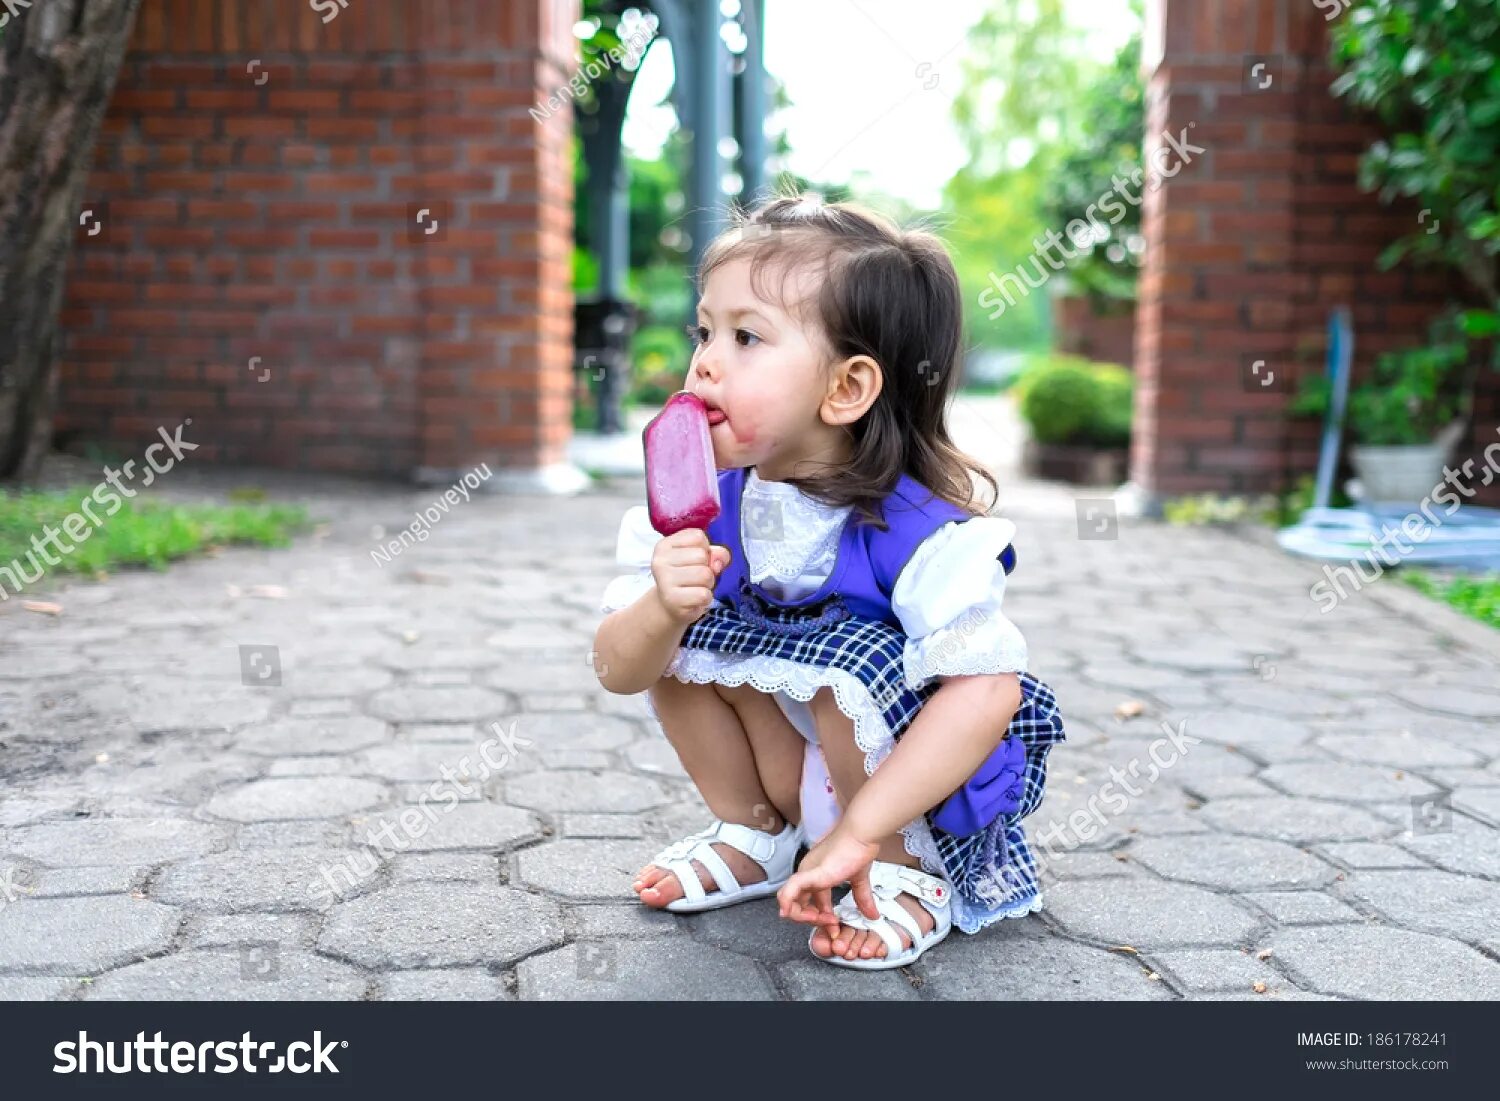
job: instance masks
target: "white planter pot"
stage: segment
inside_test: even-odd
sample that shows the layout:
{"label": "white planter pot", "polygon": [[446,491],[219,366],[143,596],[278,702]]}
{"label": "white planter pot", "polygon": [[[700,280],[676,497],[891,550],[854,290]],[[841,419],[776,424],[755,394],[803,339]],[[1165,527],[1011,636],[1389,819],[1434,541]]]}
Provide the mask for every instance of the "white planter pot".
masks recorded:
{"label": "white planter pot", "polygon": [[1415,504],[1428,497],[1442,482],[1448,447],[1443,442],[1423,445],[1393,446],[1355,446],[1351,448],[1350,459],[1360,481],[1362,503],[1385,503]]}

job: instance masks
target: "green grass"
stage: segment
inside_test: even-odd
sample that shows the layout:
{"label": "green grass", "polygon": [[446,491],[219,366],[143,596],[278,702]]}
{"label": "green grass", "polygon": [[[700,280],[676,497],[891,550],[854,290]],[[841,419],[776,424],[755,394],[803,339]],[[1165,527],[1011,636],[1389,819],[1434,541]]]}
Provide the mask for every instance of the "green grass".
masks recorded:
{"label": "green grass", "polygon": [[[233,544],[286,546],[293,534],[309,526],[308,516],[302,507],[261,503],[203,504],[178,504],[125,499],[117,512],[108,516],[109,507],[90,499],[89,508],[101,523],[95,528],[79,506],[93,492],[89,486],[62,491],[8,493],[0,490],[0,567],[20,559],[27,574],[35,572],[26,556],[32,550],[31,537],[45,535],[45,525],[63,531],[56,542],[44,546],[60,563],[46,566],[48,573],[80,573],[98,575],[118,565],[143,565],[162,570],[171,561],[214,547]],[[83,520],[84,540],[76,541],[61,528],[64,519],[75,513]],[[57,547],[73,546],[73,551],[60,554]],[[254,494],[235,494],[240,501]]]}
{"label": "green grass", "polygon": [[1440,600],[1467,615],[1495,628],[1500,628],[1500,574],[1440,576],[1424,570],[1404,569],[1397,574],[1402,580],[1430,597]]}

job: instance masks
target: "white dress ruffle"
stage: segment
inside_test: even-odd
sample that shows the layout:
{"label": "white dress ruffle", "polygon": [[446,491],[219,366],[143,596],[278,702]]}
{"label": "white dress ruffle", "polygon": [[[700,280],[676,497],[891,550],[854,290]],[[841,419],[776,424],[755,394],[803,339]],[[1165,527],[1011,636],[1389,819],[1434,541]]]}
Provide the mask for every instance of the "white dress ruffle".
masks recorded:
{"label": "white dress ruffle", "polygon": [[[918,546],[892,591],[892,608],[907,636],[903,670],[912,687],[920,688],[939,676],[1024,671],[1028,654],[1023,636],[1002,612],[1006,576],[997,556],[1014,540],[1015,524],[999,517],[979,517],[945,524]],[[680,647],[665,673],[688,683],[750,684],[774,697],[789,721],[809,742],[804,773],[804,822],[813,841],[836,821],[838,809],[831,796],[809,806],[807,797],[824,792],[826,771],[808,701],[822,687],[831,687],[839,710],[853,721],[856,741],[865,755],[865,774],[871,774],[894,746],[881,709],[854,674],[763,655],[733,655]],[[833,571],[841,532],[851,508],[830,506],[807,496],[791,484],[759,480],[753,468],[747,472],[741,505],[742,543],[751,580],[775,600],[796,601],[814,593]],[[629,605],[652,588],[651,555],[661,537],[651,528],[646,506],[634,506],[624,514],[615,555],[622,573],[606,586],[600,608],[606,614]],[[944,871],[925,817],[902,828],[906,848],[934,875]]]}

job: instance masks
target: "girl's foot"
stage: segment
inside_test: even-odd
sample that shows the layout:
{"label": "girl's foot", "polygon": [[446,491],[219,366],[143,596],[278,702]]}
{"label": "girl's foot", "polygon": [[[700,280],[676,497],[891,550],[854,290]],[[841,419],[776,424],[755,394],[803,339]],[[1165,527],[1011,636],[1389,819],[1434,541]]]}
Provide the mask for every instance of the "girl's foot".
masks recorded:
{"label": "girl's foot", "polygon": [[[677,875],[655,864],[648,864],[637,873],[632,886],[644,904],[653,908],[663,908],[672,902],[685,897],[686,892]],[[765,881],[765,871],[751,858],[722,842],[715,842],[712,847],[728,867],[738,883],[743,886]],[[699,860],[692,860],[691,865],[706,893],[712,893],[718,888],[710,871]]]}
{"label": "girl's foot", "polygon": [[[667,847],[636,875],[632,885],[642,902],[650,907],[685,913],[703,911],[771,895],[789,878],[803,834],[799,827],[787,823],[777,835],[744,825],[715,820],[706,830]],[[684,884],[684,877],[694,877]]]}
{"label": "girl's foot", "polygon": [[[810,942],[811,950],[820,957],[827,958],[837,955],[847,960],[864,959],[884,959],[888,954],[887,946],[876,932],[839,925],[833,936],[829,935],[828,927],[821,926],[814,930]],[[902,893],[895,901],[915,919],[924,935],[932,931],[936,924],[936,919],[914,896]],[[911,946],[912,938],[906,930],[896,924],[895,929],[901,940],[903,951]]]}

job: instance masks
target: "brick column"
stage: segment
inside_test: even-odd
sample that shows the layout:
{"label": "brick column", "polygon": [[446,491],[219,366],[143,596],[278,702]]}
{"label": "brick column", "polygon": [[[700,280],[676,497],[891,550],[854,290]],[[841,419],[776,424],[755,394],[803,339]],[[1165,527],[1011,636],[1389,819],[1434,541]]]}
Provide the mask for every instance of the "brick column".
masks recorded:
{"label": "brick column", "polygon": [[1317,426],[1288,421],[1283,410],[1300,374],[1323,371],[1328,313],[1342,303],[1353,308],[1357,374],[1381,351],[1424,340],[1426,324],[1458,286],[1442,274],[1404,269],[1381,273],[1375,262],[1383,247],[1416,226],[1417,210],[1407,204],[1388,208],[1356,186],[1358,156],[1379,131],[1328,94],[1327,25],[1318,6],[1298,0],[1148,0],[1148,157],[1167,134],[1187,133],[1205,152],[1143,201],[1143,231],[1147,241],[1136,334],[1136,429],[1132,452],[1132,480],[1153,501],[1190,492],[1257,493],[1280,488],[1316,466]]}
{"label": "brick column", "polygon": [[304,0],[146,0],[106,121],[86,203],[102,212],[104,232],[78,238],[63,319],[61,432],[129,449],[161,425],[192,415],[200,460],[440,478],[480,463],[527,472],[560,462],[569,433],[571,189],[568,105],[539,122],[529,113],[568,79],[578,0],[350,0],[347,7]]}

